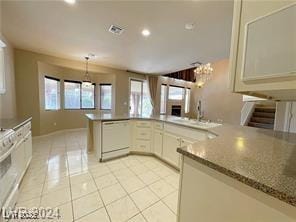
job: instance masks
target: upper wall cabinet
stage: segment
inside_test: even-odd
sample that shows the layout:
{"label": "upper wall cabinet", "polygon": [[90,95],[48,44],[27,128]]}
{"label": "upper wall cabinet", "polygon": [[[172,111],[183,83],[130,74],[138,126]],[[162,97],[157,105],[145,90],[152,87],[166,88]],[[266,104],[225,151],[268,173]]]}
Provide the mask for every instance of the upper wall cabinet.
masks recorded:
{"label": "upper wall cabinet", "polygon": [[296,2],[279,0],[269,1],[260,1],[238,0],[234,2],[234,13],[230,62],[231,87],[234,92],[238,92],[246,94],[264,97],[276,100],[296,100]]}

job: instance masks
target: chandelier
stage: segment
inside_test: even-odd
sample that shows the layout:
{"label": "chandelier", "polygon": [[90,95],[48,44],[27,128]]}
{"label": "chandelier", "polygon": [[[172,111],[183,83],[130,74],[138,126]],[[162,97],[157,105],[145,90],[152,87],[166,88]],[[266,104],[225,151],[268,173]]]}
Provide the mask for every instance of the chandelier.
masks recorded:
{"label": "chandelier", "polygon": [[208,64],[200,64],[195,70],[194,68],[195,78],[196,82],[199,87],[200,87],[205,84],[206,81],[210,80],[211,76],[211,75],[213,72],[213,68],[212,68],[210,63],[206,63]]}

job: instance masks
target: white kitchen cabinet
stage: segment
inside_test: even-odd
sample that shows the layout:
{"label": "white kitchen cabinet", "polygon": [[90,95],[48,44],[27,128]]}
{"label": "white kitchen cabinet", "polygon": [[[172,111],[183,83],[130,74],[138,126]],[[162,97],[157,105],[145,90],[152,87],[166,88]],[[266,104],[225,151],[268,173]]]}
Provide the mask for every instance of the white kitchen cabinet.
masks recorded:
{"label": "white kitchen cabinet", "polygon": [[181,145],[179,146],[183,147],[193,144],[195,141],[191,139],[185,138],[181,138]]}
{"label": "white kitchen cabinet", "polygon": [[[189,146],[190,145],[194,143],[195,142],[197,141],[187,138],[181,138],[181,147]],[[181,167],[182,163],[182,157],[180,154],[179,158],[180,156],[179,161],[179,167]]]}
{"label": "white kitchen cabinet", "polygon": [[148,140],[149,141],[145,140],[139,140],[141,139],[135,141],[135,145],[134,147],[135,151],[149,153],[151,152],[151,142]]}
{"label": "white kitchen cabinet", "polygon": [[205,222],[295,222],[296,216],[294,207],[275,198],[270,195],[246,185],[235,179],[221,173],[186,156],[183,156],[182,170],[180,178],[181,181],[178,208],[177,222],[194,222],[198,221]]}
{"label": "white kitchen cabinet", "polygon": [[163,126],[164,126],[163,122],[155,121],[153,125],[154,125],[154,130],[163,130]]}
{"label": "white kitchen cabinet", "polygon": [[148,121],[143,120],[139,120],[137,121],[136,121],[135,125],[137,126],[135,127],[142,128],[151,128],[151,121],[147,120]]}
{"label": "white kitchen cabinet", "polygon": [[25,157],[25,166],[26,168],[29,164],[31,160],[32,156],[32,141],[31,130],[25,137],[23,143],[24,143]]}
{"label": "white kitchen cabinet", "polygon": [[163,147],[162,158],[166,160],[168,162],[177,167],[179,167],[179,162],[180,156],[178,152],[177,153],[177,148],[181,147],[180,146],[181,141],[180,137],[170,133],[165,132],[163,136]]}
{"label": "white kitchen cabinet", "polygon": [[122,140],[120,143],[118,138],[114,141],[114,135],[120,135],[121,138],[126,138],[126,143],[130,144],[128,151],[141,154],[153,154],[169,163],[179,169],[181,163],[180,156],[181,156],[177,151],[178,148],[187,146],[197,141],[202,141],[208,139],[208,132],[203,130],[181,126],[170,123],[165,123],[161,121],[141,120],[128,120],[129,127],[125,129],[120,129],[115,132],[114,129],[114,122],[105,122],[103,128],[101,122],[93,124],[93,133],[96,135],[93,140],[94,145],[97,155],[100,160],[103,158],[101,150],[101,145],[105,148],[107,148],[106,157],[109,158],[109,154],[113,152],[113,147],[117,147],[122,146]]}
{"label": "white kitchen cabinet", "polygon": [[153,134],[153,148],[154,154],[158,156],[159,157],[163,156],[162,155],[163,139],[163,132],[158,130],[155,130]]}
{"label": "white kitchen cabinet", "polygon": [[296,31],[295,21],[296,19],[296,4],[290,1],[260,1],[238,0],[234,2],[234,10],[230,62],[230,84],[233,92],[235,92],[278,100],[296,100],[296,65],[295,61],[296,51],[296,41],[292,34]]}
{"label": "white kitchen cabinet", "polygon": [[26,168],[26,161],[25,156],[26,158],[25,149],[25,143],[22,141],[20,141],[17,145],[13,152],[12,153],[12,157],[17,175],[17,182],[19,183],[21,180],[23,175]]}
{"label": "white kitchen cabinet", "polygon": [[138,120],[134,122],[133,127],[132,133],[133,137],[132,151],[144,153],[151,153],[152,135],[152,121],[147,121],[143,120],[143,121]]}
{"label": "white kitchen cabinet", "polygon": [[137,139],[146,140],[150,140],[151,138],[151,129],[147,129],[137,128],[136,133],[135,131],[135,136]]}

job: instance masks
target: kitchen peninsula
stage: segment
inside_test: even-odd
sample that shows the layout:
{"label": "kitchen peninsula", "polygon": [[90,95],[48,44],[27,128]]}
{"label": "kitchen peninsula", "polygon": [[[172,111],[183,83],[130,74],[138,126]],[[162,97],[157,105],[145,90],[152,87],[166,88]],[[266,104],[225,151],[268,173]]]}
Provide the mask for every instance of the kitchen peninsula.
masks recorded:
{"label": "kitchen peninsula", "polygon": [[[110,114],[87,114],[88,122],[88,150],[96,153],[98,159],[102,160],[102,146],[104,139],[102,130],[104,123],[113,123],[117,121],[124,121],[129,130],[125,132],[129,139],[130,143],[124,154],[133,153],[154,155],[174,167],[181,170],[178,215],[178,221],[193,222],[197,219],[204,221],[290,221],[296,221],[296,173],[295,169],[296,161],[296,135],[247,127],[233,126],[225,124],[201,123],[197,121],[168,116],[142,117],[117,116]],[[117,140],[118,134],[113,134],[113,140]]]}

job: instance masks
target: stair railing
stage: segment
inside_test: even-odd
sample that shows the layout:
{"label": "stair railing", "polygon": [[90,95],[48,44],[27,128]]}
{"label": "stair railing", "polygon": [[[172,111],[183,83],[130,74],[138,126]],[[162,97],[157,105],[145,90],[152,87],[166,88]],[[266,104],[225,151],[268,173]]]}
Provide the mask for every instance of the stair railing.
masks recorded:
{"label": "stair railing", "polygon": [[250,119],[251,118],[255,108],[255,102],[245,102],[242,108],[241,113],[241,125],[243,125],[243,126],[247,125]]}

